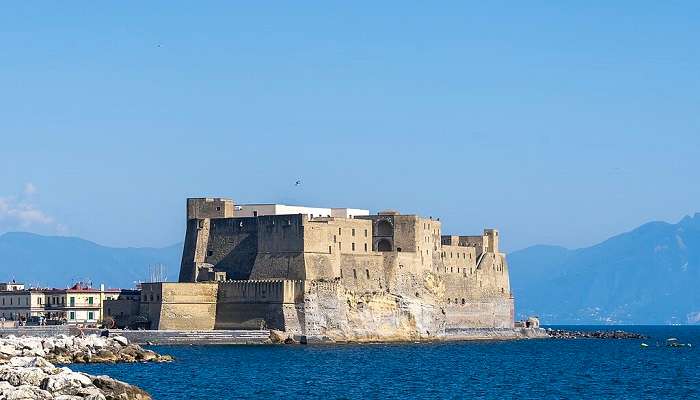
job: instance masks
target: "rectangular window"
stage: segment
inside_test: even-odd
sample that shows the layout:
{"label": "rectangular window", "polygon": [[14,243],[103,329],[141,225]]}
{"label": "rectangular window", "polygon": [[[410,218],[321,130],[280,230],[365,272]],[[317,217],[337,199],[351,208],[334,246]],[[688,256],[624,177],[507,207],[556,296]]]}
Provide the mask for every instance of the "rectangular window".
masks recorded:
{"label": "rectangular window", "polygon": [[353,227],[351,232],[353,233],[351,233],[353,237],[354,235],[355,237],[355,230]]}
{"label": "rectangular window", "polygon": [[94,312],[88,312],[88,320],[93,320],[94,318]]}
{"label": "rectangular window", "polygon": [[88,297],[88,303],[89,305],[93,305],[93,297]]}
{"label": "rectangular window", "polygon": [[355,245],[354,241],[351,245],[351,250],[354,251],[355,249]]}
{"label": "rectangular window", "polygon": [[370,277],[370,273],[368,269],[366,269],[366,276],[368,280]]}
{"label": "rectangular window", "polygon": [[353,269],[353,273],[354,279],[357,279],[357,274],[355,269]]}
{"label": "rectangular window", "polygon": [[339,250],[342,250],[342,242],[339,242],[338,244],[339,246],[338,245]]}
{"label": "rectangular window", "polygon": [[366,242],[364,245],[364,251],[367,252],[367,249],[368,247]]}
{"label": "rectangular window", "polygon": [[342,235],[342,228],[339,228],[338,231],[338,235]]}
{"label": "rectangular window", "polygon": [[368,230],[366,229],[365,228],[364,233],[365,237],[369,236],[368,235]]}
{"label": "rectangular window", "polygon": [[73,311],[72,310],[69,314],[69,319],[71,320],[75,320],[75,312]]}
{"label": "rectangular window", "polygon": [[329,254],[332,253],[332,246],[330,246],[328,247],[329,253]]}
{"label": "rectangular window", "polygon": [[70,300],[70,306],[73,307],[75,306],[75,297],[71,296],[69,302]]}

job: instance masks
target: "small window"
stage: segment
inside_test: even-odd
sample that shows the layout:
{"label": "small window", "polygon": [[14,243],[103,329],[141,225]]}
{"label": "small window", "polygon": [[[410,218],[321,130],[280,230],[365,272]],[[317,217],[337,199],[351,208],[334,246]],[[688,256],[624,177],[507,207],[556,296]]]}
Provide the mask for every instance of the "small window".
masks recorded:
{"label": "small window", "polygon": [[370,273],[368,269],[366,269],[366,278],[369,279],[370,279]]}
{"label": "small window", "polygon": [[211,256],[213,255],[213,251],[212,250],[208,250],[207,252],[207,256]]}
{"label": "small window", "polygon": [[94,318],[94,312],[88,312],[88,320],[93,320]]}
{"label": "small window", "polygon": [[336,243],[337,241],[337,237],[335,234],[333,237],[333,243]]}
{"label": "small window", "polygon": [[463,297],[462,299],[462,305],[466,304],[465,303],[465,299]]}
{"label": "small window", "polygon": [[355,269],[353,269],[353,275],[354,279],[357,279],[357,274]]}
{"label": "small window", "polygon": [[258,216],[258,211],[256,210],[253,211],[253,216],[256,217]]}
{"label": "small window", "polygon": [[366,229],[365,228],[364,233],[365,237],[369,236],[368,235],[368,230]]}
{"label": "small window", "polygon": [[364,251],[367,252],[368,248],[368,246],[366,242],[364,245]]}
{"label": "small window", "polygon": [[88,297],[88,304],[92,305],[93,303],[93,297]]}
{"label": "small window", "polygon": [[221,211],[221,207],[217,206],[216,209],[216,211]]}
{"label": "small window", "polygon": [[354,251],[355,251],[355,245],[354,241],[351,245],[351,250]]}
{"label": "small window", "polygon": [[338,235],[342,235],[342,228],[338,228]]}
{"label": "small window", "polygon": [[328,246],[328,250],[329,254],[332,253],[332,246]]}
{"label": "small window", "polygon": [[352,236],[355,236],[355,230],[356,229],[352,228],[351,233]]}

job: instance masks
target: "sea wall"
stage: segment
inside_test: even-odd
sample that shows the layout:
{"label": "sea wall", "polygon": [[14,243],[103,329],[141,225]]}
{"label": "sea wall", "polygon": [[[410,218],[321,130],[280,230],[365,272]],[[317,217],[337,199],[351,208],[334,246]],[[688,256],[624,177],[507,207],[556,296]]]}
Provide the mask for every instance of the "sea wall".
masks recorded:
{"label": "sea wall", "polygon": [[216,318],[218,283],[143,283],[142,288],[142,296],[140,306],[140,314],[148,320],[152,329],[199,330],[214,330]]}

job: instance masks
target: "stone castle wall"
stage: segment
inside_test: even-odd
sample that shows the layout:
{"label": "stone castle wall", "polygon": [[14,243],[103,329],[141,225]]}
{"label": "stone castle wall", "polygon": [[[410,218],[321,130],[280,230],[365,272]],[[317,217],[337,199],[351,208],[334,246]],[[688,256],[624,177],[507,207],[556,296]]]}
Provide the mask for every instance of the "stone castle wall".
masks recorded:
{"label": "stone castle wall", "polygon": [[142,297],[140,305],[140,314],[147,317],[151,328],[181,330],[214,330],[216,317],[218,285],[214,283],[144,283],[142,287]]}
{"label": "stone castle wall", "polygon": [[[482,236],[442,236],[440,220],[390,212],[352,218],[311,218],[307,215],[277,215],[236,218],[225,217],[227,204],[210,201],[203,205],[188,204],[188,222],[180,276],[181,283],[197,281],[198,264],[211,265],[215,271],[225,272],[230,282],[219,282],[215,302],[213,326],[218,329],[231,329],[268,327],[305,335],[324,335],[339,339],[363,340],[372,338],[433,337],[444,335],[446,331],[467,328],[513,328],[513,304],[505,256],[498,252],[498,231],[486,229]],[[174,314],[173,305],[168,305],[170,314]]]}

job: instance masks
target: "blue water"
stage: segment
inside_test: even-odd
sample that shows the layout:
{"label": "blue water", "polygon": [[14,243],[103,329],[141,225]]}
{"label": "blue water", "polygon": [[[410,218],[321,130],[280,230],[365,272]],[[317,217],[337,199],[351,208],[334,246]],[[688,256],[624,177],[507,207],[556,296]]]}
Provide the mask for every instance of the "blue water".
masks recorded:
{"label": "blue water", "polygon": [[[95,374],[106,374],[144,388],[157,399],[320,398],[326,399],[481,398],[626,398],[631,399],[700,398],[700,327],[637,326],[620,328],[650,335],[649,348],[641,349],[639,340],[600,340],[596,339],[503,341],[418,344],[327,345],[315,346],[291,345],[259,346],[157,346],[152,349],[177,357],[174,363],[160,364],[72,365],[73,369]],[[672,336],[696,346],[691,348],[671,348],[655,345]],[[590,327],[587,329],[616,329],[608,327]]]}

